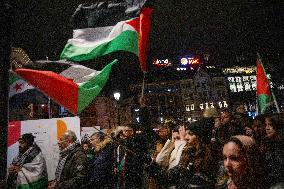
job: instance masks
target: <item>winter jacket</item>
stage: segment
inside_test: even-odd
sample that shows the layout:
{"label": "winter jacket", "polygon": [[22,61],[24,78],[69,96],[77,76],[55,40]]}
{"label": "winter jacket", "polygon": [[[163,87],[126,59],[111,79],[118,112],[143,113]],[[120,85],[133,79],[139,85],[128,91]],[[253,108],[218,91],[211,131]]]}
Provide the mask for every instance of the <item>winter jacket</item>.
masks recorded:
{"label": "winter jacket", "polygon": [[174,142],[176,143],[171,142],[171,140],[167,140],[166,144],[164,146],[158,155],[157,154],[156,160],[157,164],[161,166],[162,168],[166,169],[170,169],[177,165],[178,165],[183,149],[186,144],[186,141],[180,140]]}
{"label": "winter jacket", "polygon": [[114,187],[114,153],[113,155],[114,150],[114,146],[112,143],[111,139],[107,138],[102,142],[100,146],[96,148],[95,156],[93,158],[89,163],[89,185],[96,188],[102,188],[107,189],[105,188],[113,189]]}
{"label": "winter jacket", "polygon": [[148,171],[151,176],[157,179],[158,184],[169,187],[170,186],[176,186],[177,189],[199,188],[200,189],[209,189],[214,188],[217,168],[215,168],[216,163],[214,158],[209,159],[210,162],[207,163],[209,166],[205,169],[199,171],[195,170],[194,165],[196,154],[190,151],[186,148],[184,148],[183,153],[188,154],[189,158],[185,163],[185,158],[181,157],[180,161],[178,165],[168,170],[164,170],[156,163],[154,163],[147,168]]}
{"label": "winter jacket", "polygon": [[148,144],[144,137],[142,136],[136,136],[126,141],[123,141],[119,142],[123,145],[120,145],[116,148],[115,153],[116,164],[117,174],[119,179],[118,180],[119,189],[140,189],[145,188],[144,179],[145,175],[144,174],[144,169],[145,163],[149,160],[147,155],[149,155],[148,148]]}
{"label": "winter jacket", "polygon": [[65,163],[60,177],[60,181],[56,183],[55,189],[76,189],[81,188],[82,184],[86,182],[87,168],[86,169],[87,163],[87,158],[81,147],[78,145],[75,149],[74,148],[68,156]]}

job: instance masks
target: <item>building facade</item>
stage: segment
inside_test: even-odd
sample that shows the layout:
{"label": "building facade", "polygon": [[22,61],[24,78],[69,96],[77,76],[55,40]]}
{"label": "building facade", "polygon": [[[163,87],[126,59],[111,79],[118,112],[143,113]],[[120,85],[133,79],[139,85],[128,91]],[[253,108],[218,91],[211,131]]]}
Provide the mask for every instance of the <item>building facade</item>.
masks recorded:
{"label": "building facade", "polygon": [[[192,78],[174,81],[160,82],[148,83],[145,88],[144,92],[147,96],[148,100],[148,107],[150,111],[151,118],[153,123],[158,122],[163,122],[167,120],[181,121],[179,122],[192,121],[199,119],[205,109],[215,108],[216,109],[221,110],[229,106],[228,99],[229,101],[229,87],[226,78],[220,74],[218,75],[209,75],[210,71],[205,68],[200,68]],[[134,120],[135,122],[139,122],[139,108],[137,104],[132,107]],[[137,85],[131,86],[131,91],[137,96],[139,96],[141,92],[141,85]]]}

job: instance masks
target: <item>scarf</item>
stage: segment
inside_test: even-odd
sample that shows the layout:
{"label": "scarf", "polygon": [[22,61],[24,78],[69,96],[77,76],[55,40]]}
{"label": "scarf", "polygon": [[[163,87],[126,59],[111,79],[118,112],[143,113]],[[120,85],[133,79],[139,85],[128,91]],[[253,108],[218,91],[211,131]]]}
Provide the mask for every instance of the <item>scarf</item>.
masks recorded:
{"label": "scarf", "polygon": [[55,179],[56,181],[60,181],[60,178],[65,164],[68,157],[75,148],[80,144],[79,141],[75,141],[75,142],[71,144],[60,152],[59,156],[59,160],[58,165],[56,169],[55,175]]}
{"label": "scarf", "polygon": [[21,154],[22,153],[17,154],[19,155],[15,157],[12,162],[12,165],[16,165],[22,167],[24,164],[32,162],[32,161],[41,151],[41,150],[34,142],[33,146],[31,146],[28,150]]}

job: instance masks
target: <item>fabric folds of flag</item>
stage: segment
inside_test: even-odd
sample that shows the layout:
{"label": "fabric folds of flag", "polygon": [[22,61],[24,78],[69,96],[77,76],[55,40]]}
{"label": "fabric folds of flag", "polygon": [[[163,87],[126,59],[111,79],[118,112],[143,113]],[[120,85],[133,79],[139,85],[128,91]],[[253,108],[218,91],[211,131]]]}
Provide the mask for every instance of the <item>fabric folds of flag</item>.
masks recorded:
{"label": "fabric folds of flag", "polygon": [[147,71],[146,60],[147,62],[148,46],[148,42],[150,30],[150,25],[152,10],[153,10],[148,2],[144,4],[148,6],[142,6],[139,17],[132,19],[118,22],[115,26],[105,26],[101,27],[89,28],[77,29],[73,31],[73,38],[69,39],[63,50],[59,59],[63,59],[80,62],[81,61],[86,61],[93,60],[99,57],[102,57],[109,54],[120,51],[124,51],[136,54],[139,58],[142,71]]}
{"label": "fabric folds of flag", "polygon": [[84,110],[100,92],[105,85],[108,79],[111,72],[112,66],[118,62],[115,59],[114,61],[105,66],[101,71],[94,70],[81,65],[75,64],[71,62],[65,61],[40,61],[34,62],[30,65],[26,65],[22,68],[14,69],[14,72],[22,78],[27,81],[42,92],[51,98],[56,102],[64,107],[74,114],[78,114]]}
{"label": "fabric folds of flag", "polygon": [[23,165],[21,170],[18,174],[17,181],[17,188],[20,189],[39,189],[46,188],[48,185],[48,178],[46,170],[46,164],[42,153],[39,153],[31,162]]}
{"label": "fabric folds of flag", "polygon": [[260,55],[258,53],[257,62],[257,91],[258,103],[259,109],[261,114],[265,113],[266,108],[271,105],[272,101],[273,103],[273,98],[268,79],[263,65],[262,62]]}
{"label": "fabric folds of flag", "polygon": [[9,77],[9,97],[11,97],[15,95],[20,94],[30,89],[34,89],[34,87],[24,80],[21,79],[14,74],[11,73]]}

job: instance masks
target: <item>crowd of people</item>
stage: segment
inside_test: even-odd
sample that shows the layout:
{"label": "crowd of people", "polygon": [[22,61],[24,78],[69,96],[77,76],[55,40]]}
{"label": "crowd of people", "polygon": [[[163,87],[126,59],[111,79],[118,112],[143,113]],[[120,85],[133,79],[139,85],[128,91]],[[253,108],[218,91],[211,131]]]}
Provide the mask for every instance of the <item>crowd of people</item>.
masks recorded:
{"label": "crowd of people", "polygon": [[20,147],[19,155],[14,159],[8,170],[9,174],[8,181],[9,188],[16,188],[21,183],[29,184],[37,178],[40,182],[32,188],[65,189],[69,188],[120,189],[186,189],[190,188],[209,189],[269,189],[284,188],[284,114],[276,113],[260,115],[251,120],[245,113],[244,106],[240,103],[233,113],[227,110],[220,112],[214,109],[207,109],[199,120],[189,123],[179,123],[169,122],[158,125],[158,130],[154,131],[150,122],[145,99],[141,98],[140,103],[142,115],[141,119],[142,125],[137,133],[137,125],[127,125],[119,126],[110,133],[96,132],[91,136],[89,141],[78,141],[74,132],[68,131],[57,141],[60,149],[60,156],[55,175],[55,180],[48,182],[45,162],[40,149],[35,143],[31,134],[25,134],[19,139]]}

